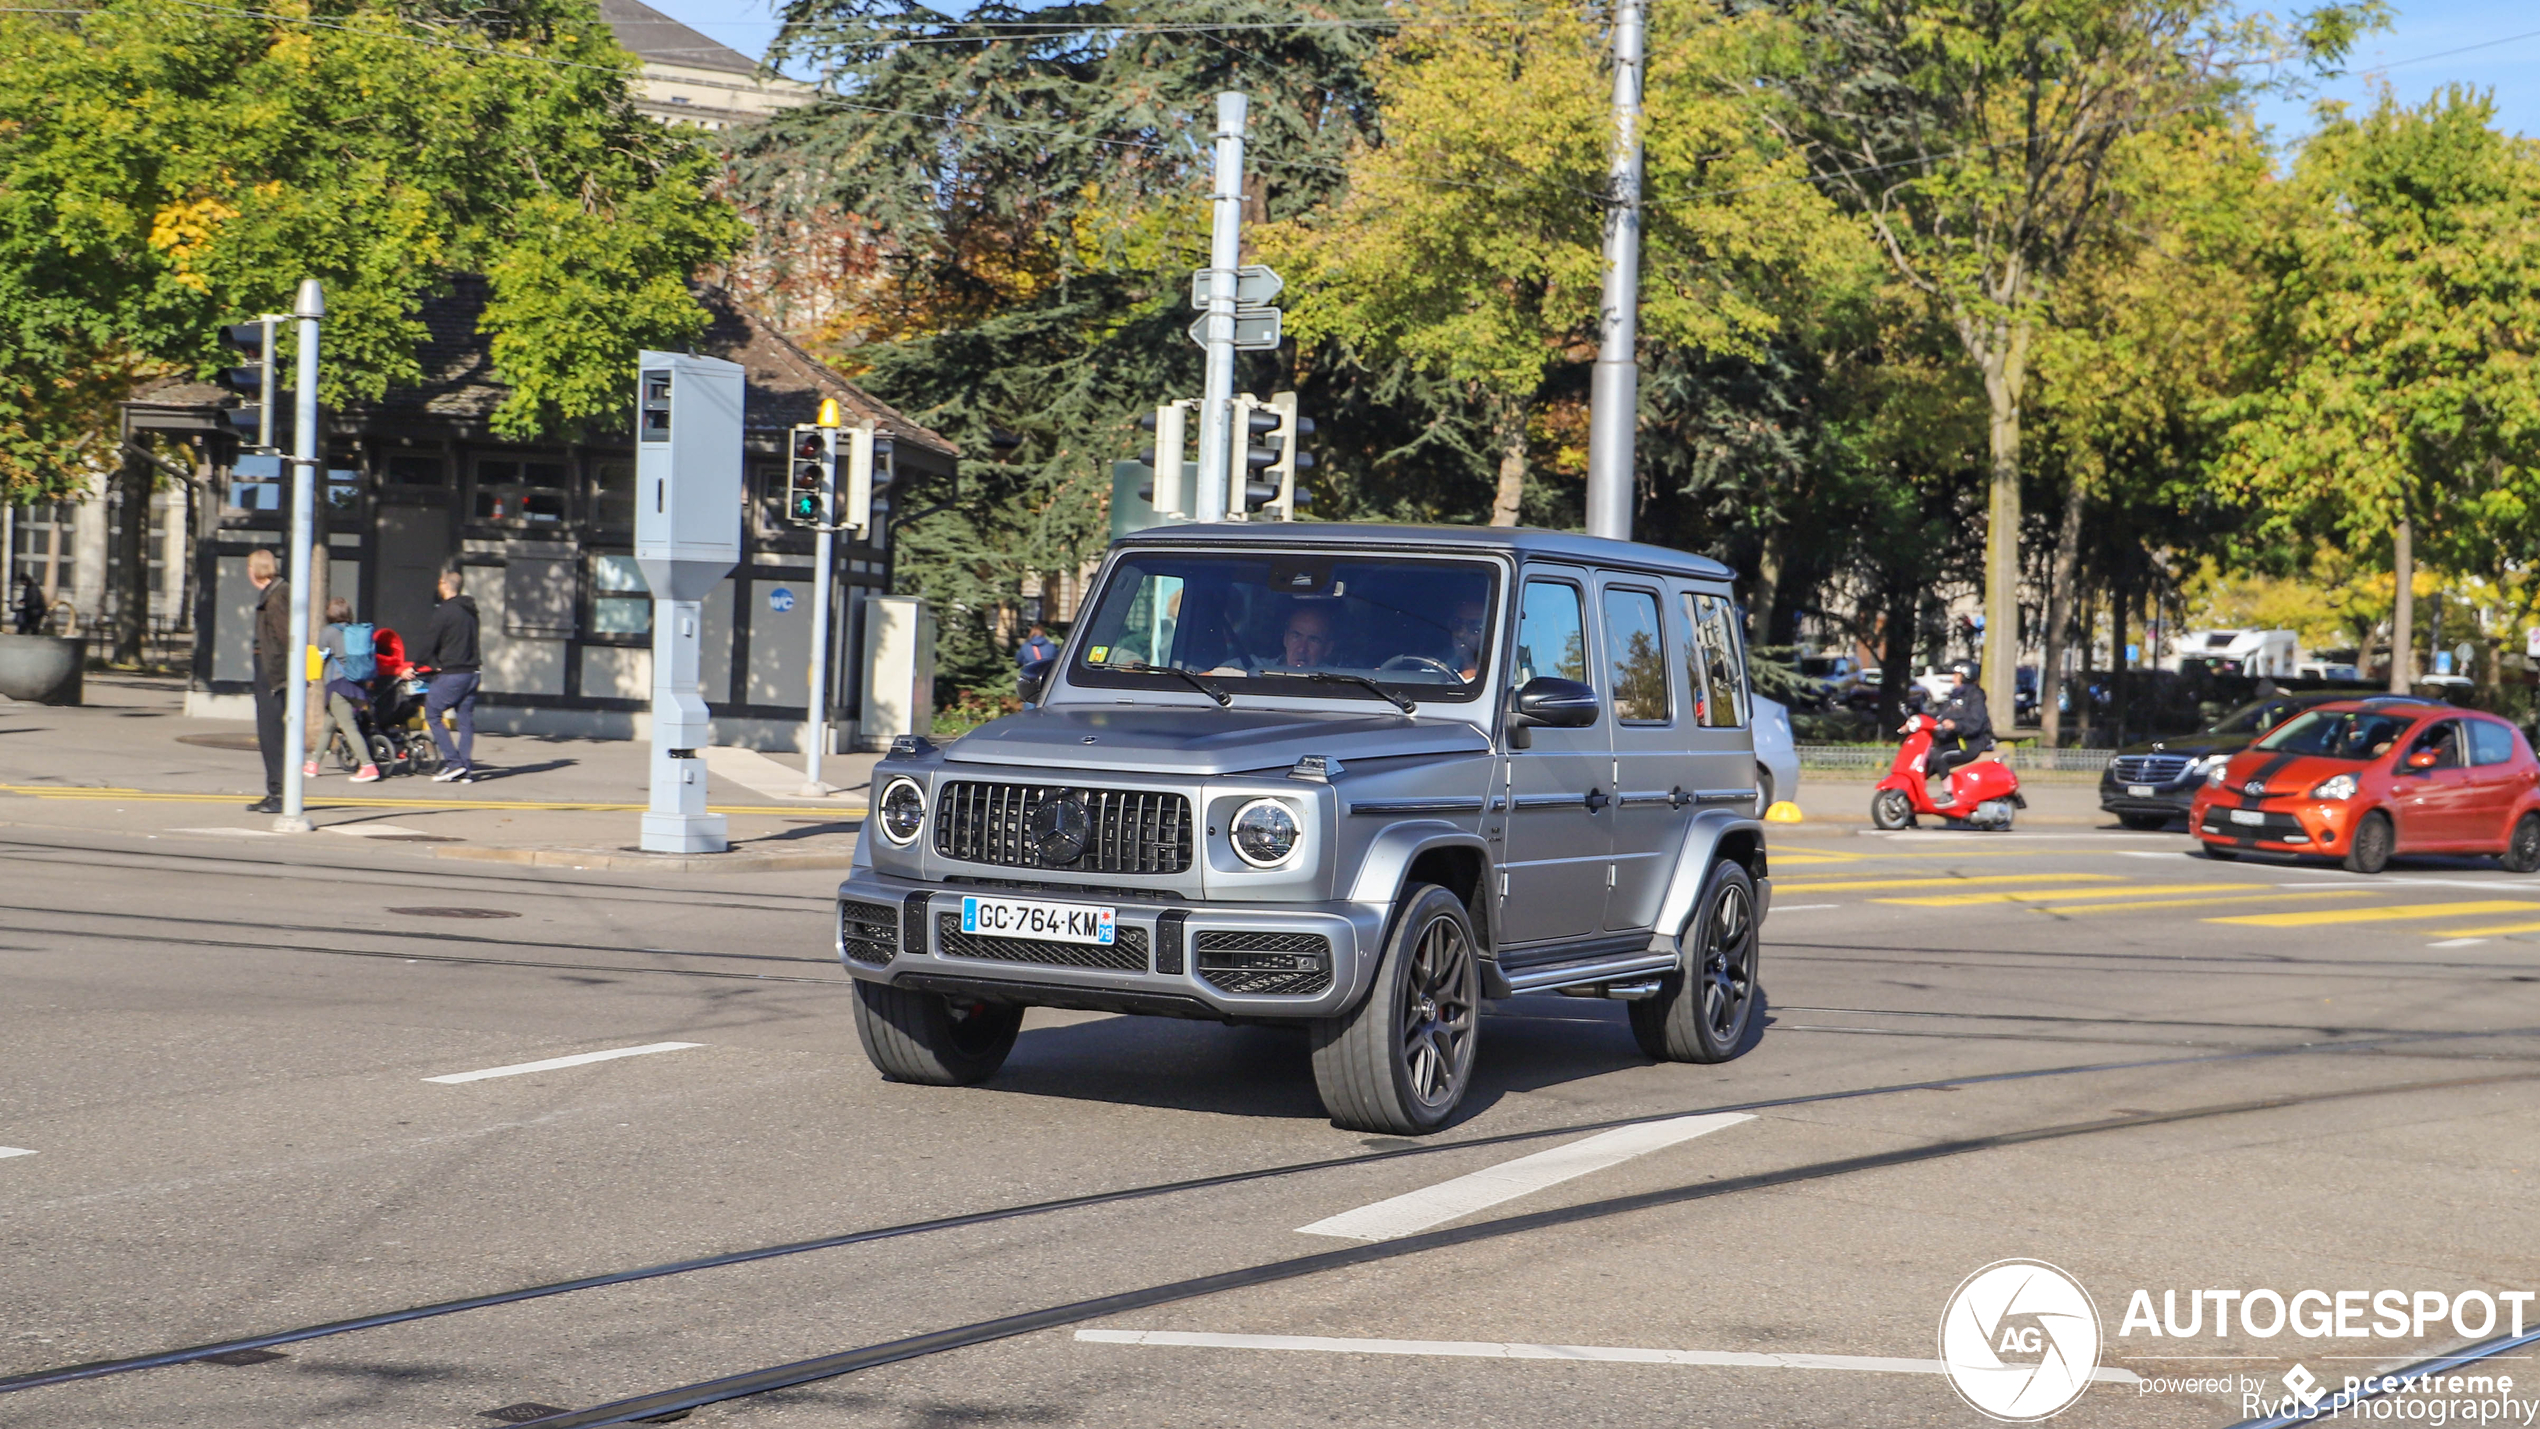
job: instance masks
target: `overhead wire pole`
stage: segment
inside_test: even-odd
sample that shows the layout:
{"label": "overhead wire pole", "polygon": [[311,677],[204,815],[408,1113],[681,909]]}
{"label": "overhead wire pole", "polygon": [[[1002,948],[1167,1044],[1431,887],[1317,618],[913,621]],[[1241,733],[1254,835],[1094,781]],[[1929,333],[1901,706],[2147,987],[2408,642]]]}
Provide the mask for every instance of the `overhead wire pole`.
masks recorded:
{"label": "overhead wire pole", "polygon": [[1237,293],[1241,252],[1243,136],[1249,98],[1239,91],[1218,94],[1214,152],[1213,212],[1206,325],[1204,384],[1200,415],[1197,489],[1192,508],[1193,520],[1203,523],[1225,520],[1230,482],[1234,479],[1231,404],[1234,382]]}
{"label": "overhead wire pole", "polygon": [[[305,815],[305,776],[302,768],[307,759],[308,678],[304,663],[311,642],[311,594],[314,505],[320,459],[318,441],[319,328],[324,306],[320,281],[306,277],[299,285],[294,315],[297,321],[296,378],[288,614],[291,634],[286,701],[283,808],[273,827],[280,832],[309,832],[313,826]],[[268,342],[266,371],[271,374],[274,354]],[[265,417],[271,419],[271,403],[267,402]]]}
{"label": "overhead wire pole", "polygon": [[1643,166],[1641,125],[1645,39],[1645,0],[1616,0],[1613,39],[1613,107],[1615,139],[1606,200],[1599,354],[1592,371],[1585,528],[1590,535],[1625,540],[1632,536],[1637,395],[1636,328]]}

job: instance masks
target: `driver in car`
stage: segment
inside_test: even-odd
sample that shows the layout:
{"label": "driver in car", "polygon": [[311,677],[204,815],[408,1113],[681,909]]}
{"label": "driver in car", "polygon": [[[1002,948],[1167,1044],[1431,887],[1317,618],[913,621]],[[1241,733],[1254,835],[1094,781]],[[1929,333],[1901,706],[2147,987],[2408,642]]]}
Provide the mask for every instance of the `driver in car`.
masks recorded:
{"label": "driver in car", "polygon": [[1293,669],[1320,669],[1327,667],[1334,645],[1334,617],[1330,609],[1320,604],[1299,604],[1290,612],[1281,640],[1281,666]]}

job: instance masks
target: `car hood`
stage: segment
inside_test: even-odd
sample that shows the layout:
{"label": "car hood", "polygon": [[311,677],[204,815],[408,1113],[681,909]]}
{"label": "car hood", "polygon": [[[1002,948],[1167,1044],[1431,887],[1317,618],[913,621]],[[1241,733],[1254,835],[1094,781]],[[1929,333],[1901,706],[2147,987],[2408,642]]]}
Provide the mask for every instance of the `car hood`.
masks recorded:
{"label": "car hood", "polygon": [[2200,733],[2136,743],[2115,752],[2121,757],[2161,754],[2181,755],[2196,758],[2222,753],[2235,753],[2246,748],[2252,741],[2252,735],[2216,735]]}
{"label": "car hood", "polygon": [[1175,707],[1121,708],[1063,706],[1034,708],[987,724],[949,745],[947,758],[959,762],[1207,776],[1286,768],[1306,754],[1329,755],[1343,760],[1486,752],[1490,745],[1478,728],[1461,720],[1405,718],[1391,712],[1366,714],[1257,708]]}
{"label": "car hood", "polygon": [[2225,768],[2220,793],[2245,794],[2245,785],[2252,780],[2263,780],[2269,795],[2301,794],[2334,775],[2344,773],[2364,777],[2376,764],[2309,755],[2287,755],[2249,749],[2234,757]]}

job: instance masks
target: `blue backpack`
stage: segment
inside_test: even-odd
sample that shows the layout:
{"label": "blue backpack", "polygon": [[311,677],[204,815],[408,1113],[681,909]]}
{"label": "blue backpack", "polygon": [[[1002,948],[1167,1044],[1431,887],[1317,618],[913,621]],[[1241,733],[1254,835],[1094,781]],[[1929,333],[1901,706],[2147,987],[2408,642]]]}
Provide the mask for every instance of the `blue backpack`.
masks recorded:
{"label": "blue backpack", "polygon": [[346,677],[357,683],[367,684],[376,672],[374,626],[369,623],[348,623],[342,627],[344,651],[341,661]]}

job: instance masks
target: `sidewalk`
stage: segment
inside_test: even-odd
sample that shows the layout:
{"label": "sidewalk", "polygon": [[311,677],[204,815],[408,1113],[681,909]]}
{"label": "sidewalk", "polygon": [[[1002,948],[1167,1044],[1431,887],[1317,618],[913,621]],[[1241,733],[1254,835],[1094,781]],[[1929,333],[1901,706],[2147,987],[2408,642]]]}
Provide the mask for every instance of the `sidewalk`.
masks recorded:
{"label": "sidewalk", "polygon": [[[1817,825],[1843,829],[1868,828],[1871,798],[1877,779],[1804,771],[1794,800],[1800,807],[1804,820],[1797,826],[1773,825],[1776,831]],[[2116,818],[2100,810],[2096,783],[2024,782],[2020,791],[2028,806],[2015,816],[2014,828],[2119,828]],[[1941,827],[1937,820],[1921,820],[1923,827]]]}
{"label": "sidewalk", "polygon": [[[834,755],[824,761],[824,779],[838,791],[825,798],[802,798],[802,757],[720,748],[708,751],[709,808],[728,818],[733,853],[678,860],[635,850],[648,791],[648,743],[479,734],[473,752],[484,776],[461,786],[408,775],[357,785],[329,762],[306,786],[307,811],[319,834],[421,845],[437,856],[574,866],[743,871],[847,866],[866,807],[874,754]],[[53,707],[0,700],[0,820],[208,838],[289,839],[245,807],[262,796],[262,767],[251,724],[185,717],[181,680],[91,673],[81,707]]]}

